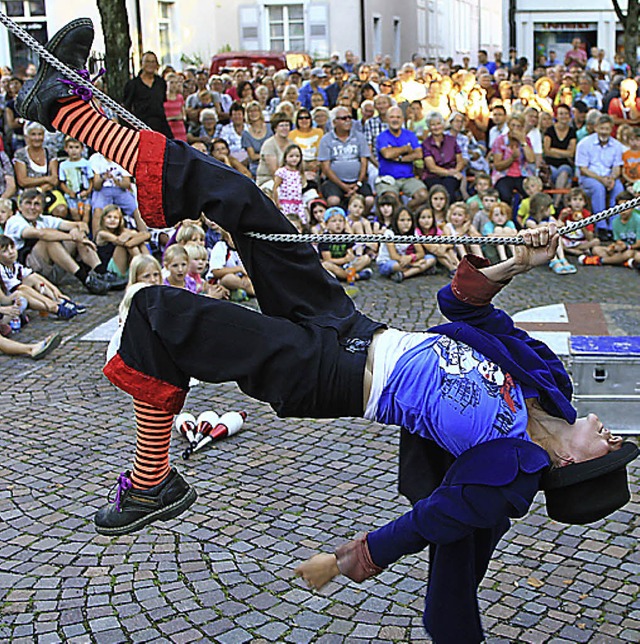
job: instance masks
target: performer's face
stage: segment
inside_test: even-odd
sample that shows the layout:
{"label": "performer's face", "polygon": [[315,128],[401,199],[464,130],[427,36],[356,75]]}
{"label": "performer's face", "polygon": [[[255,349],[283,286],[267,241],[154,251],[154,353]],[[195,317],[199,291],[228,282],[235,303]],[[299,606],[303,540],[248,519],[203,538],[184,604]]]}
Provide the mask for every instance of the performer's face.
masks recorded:
{"label": "performer's face", "polygon": [[586,461],[603,456],[620,448],[622,443],[622,438],[618,436],[613,436],[594,413],[577,419],[571,430],[569,446],[570,456],[574,462],[581,462]]}

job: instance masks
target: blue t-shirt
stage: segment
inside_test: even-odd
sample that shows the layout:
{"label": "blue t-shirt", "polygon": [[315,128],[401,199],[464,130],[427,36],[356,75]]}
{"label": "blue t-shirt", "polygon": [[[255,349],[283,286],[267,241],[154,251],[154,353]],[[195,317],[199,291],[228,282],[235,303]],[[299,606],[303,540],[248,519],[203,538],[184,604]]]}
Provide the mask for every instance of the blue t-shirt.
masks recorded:
{"label": "blue t-shirt", "polygon": [[385,130],[378,135],[376,139],[376,150],[379,162],[379,175],[388,175],[398,179],[405,179],[414,177],[413,168],[413,163],[407,162],[400,162],[388,160],[381,155],[380,150],[385,147],[401,147],[410,144],[413,150],[420,148],[421,146],[415,133],[409,129],[402,128],[398,137],[395,137],[389,130]]}
{"label": "blue t-shirt", "polygon": [[382,392],[378,405],[377,420],[385,424],[403,426],[409,431],[431,440],[456,457],[476,445],[498,438],[510,437],[530,441],[526,431],[528,416],[521,387],[496,364],[471,347],[448,337],[439,335],[428,339],[405,353],[397,363]]}

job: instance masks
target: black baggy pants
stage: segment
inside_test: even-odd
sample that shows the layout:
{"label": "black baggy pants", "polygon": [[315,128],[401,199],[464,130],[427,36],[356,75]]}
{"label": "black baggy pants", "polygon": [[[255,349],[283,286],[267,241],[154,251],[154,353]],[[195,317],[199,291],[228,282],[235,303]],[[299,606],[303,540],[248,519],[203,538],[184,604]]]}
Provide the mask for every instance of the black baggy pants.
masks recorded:
{"label": "black baggy pants", "polygon": [[375,331],[383,326],[359,313],[338,282],[323,269],[311,244],[265,242],[245,236],[246,231],[285,233],[296,233],[294,228],[252,181],[180,142],[167,141],[154,176],[161,178],[163,219],[170,225],[184,218],[197,218],[201,212],[230,232],[254,286],[262,313],[169,287],[149,287],[135,294],[125,326],[118,354],[104,367],[107,378],[136,398],[175,413],[182,407],[191,376],[206,382],[236,381],[244,393],[271,404],[280,416],[334,417],[363,414],[362,385],[367,347]]}

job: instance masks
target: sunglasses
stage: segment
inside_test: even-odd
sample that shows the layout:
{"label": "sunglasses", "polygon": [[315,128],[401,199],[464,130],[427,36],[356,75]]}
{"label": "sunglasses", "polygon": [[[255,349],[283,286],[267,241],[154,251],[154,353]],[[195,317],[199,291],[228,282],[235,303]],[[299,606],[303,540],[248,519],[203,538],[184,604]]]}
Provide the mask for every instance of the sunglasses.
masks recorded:
{"label": "sunglasses", "polygon": [[352,120],[353,117],[351,116],[343,116],[339,117],[335,117],[334,121],[335,120],[341,120],[343,121],[348,120]]}
{"label": "sunglasses", "polygon": [[309,115],[299,115],[297,118],[297,120],[310,120],[311,118],[311,116]]}

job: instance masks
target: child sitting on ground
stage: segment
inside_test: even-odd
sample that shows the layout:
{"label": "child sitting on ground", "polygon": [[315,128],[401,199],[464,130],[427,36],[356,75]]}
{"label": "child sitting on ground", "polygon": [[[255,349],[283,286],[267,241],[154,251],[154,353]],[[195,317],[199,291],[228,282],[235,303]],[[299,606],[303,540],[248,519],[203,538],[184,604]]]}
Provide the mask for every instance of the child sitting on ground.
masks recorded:
{"label": "child sitting on ground", "polygon": [[[465,202],[456,202],[449,207],[446,223],[442,228],[444,235],[453,235],[457,236],[468,235],[474,237],[480,237],[479,233],[475,228],[472,223],[468,208]],[[483,257],[481,247],[477,244],[469,244],[465,245],[459,244],[455,244],[455,251],[460,260],[469,253]]]}
{"label": "child sitting on ground", "polygon": [[[431,254],[435,256],[438,263],[446,268],[451,278],[459,265],[459,260],[455,252],[453,244],[422,244],[425,254]],[[415,230],[415,235],[432,236],[438,236],[443,234],[441,229],[437,227],[431,210],[426,204],[418,209],[417,223]]]}
{"label": "child sitting on ground", "polygon": [[[622,265],[640,270],[640,211],[628,209],[615,216],[612,223],[613,242],[607,246],[596,246],[591,249],[593,255],[581,254],[578,260],[581,264],[597,266],[604,265]],[[630,200],[634,197],[627,191],[623,191],[616,196],[616,204]]]}
{"label": "child sitting on ground", "polygon": [[[371,234],[380,232],[380,228],[376,221],[374,225],[364,216],[366,209],[365,201],[363,196],[359,194],[353,194],[348,201],[348,209],[346,225],[346,232],[353,234]],[[378,251],[378,244],[374,243],[356,243],[354,247],[354,253],[358,257],[366,253],[374,260]]]}
{"label": "child sitting on ground", "polygon": [[377,232],[383,232],[391,229],[395,211],[401,205],[396,195],[392,191],[388,191],[378,196],[376,202],[376,212],[374,222]]}
{"label": "child sitting on ground", "polygon": [[90,202],[93,185],[94,172],[89,161],[82,157],[84,145],[73,137],[67,136],[64,141],[64,149],[69,157],[59,163],[59,172],[60,188],[64,195],[72,221],[82,221],[89,224],[91,211]]}
{"label": "child sitting on ground", "polygon": [[[591,250],[600,244],[599,240],[595,235],[595,226],[591,223],[590,225],[562,235],[561,239],[565,253],[578,256],[584,254],[591,254]],[[588,202],[587,196],[583,189],[577,187],[571,189],[568,195],[568,206],[561,210],[558,218],[561,225],[582,220],[591,215],[586,206]]]}
{"label": "child sitting on ground", "polygon": [[475,177],[474,185],[476,192],[473,196],[469,197],[466,202],[469,207],[470,212],[473,218],[478,211],[484,208],[482,201],[482,198],[486,191],[492,188],[491,179],[489,175],[485,173],[478,173]]}
{"label": "child sitting on ground", "polygon": [[482,208],[476,212],[472,219],[473,227],[480,232],[490,220],[490,214],[499,202],[500,198],[498,190],[491,187],[484,191],[481,200]]}
{"label": "child sitting on ground", "polygon": [[328,206],[325,200],[321,198],[315,198],[309,202],[307,206],[308,210],[308,229],[311,234],[321,234],[325,232],[324,220],[324,216]]}
{"label": "child sitting on ground", "polygon": [[[497,237],[514,236],[517,234],[516,226],[512,220],[512,209],[505,202],[500,202],[494,205],[489,214],[489,220],[483,227],[481,232],[483,236],[493,236]],[[507,258],[507,248],[503,245],[493,245],[487,244],[482,247],[486,257],[494,263],[497,261],[505,261]],[[513,246],[508,246],[511,256],[513,255]]]}
{"label": "child sitting on ground", "polygon": [[[380,244],[380,250],[376,261],[381,275],[389,278],[394,282],[399,283],[408,278],[413,277],[434,269],[436,262],[435,256],[431,254],[425,255],[423,244],[413,244],[389,242]],[[413,235],[415,230],[415,221],[408,208],[403,206],[396,212],[392,226],[393,233],[397,235]]]}
{"label": "child sitting on ground", "polygon": [[623,166],[622,171],[622,178],[626,187],[630,186],[640,179],[640,127],[633,127],[629,143],[629,149],[624,151],[622,155]]}
{"label": "child sitting on ground", "polygon": [[435,184],[430,189],[428,193],[427,203],[430,208],[437,226],[443,230],[446,223],[448,210],[449,210],[449,195],[446,189],[441,184]]}
{"label": "child sitting on ground", "polygon": [[196,293],[212,297],[215,299],[229,299],[229,292],[226,288],[219,284],[210,284],[203,278],[208,268],[209,254],[204,245],[189,242],[184,246],[189,258],[188,275],[196,282]]}
{"label": "child sitting on ground", "polygon": [[73,302],[69,297],[65,295],[53,284],[43,276],[24,266],[17,261],[18,253],[15,243],[10,237],[0,234],[0,286],[7,295],[18,294],[24,298],[31,309],[39,312],[55,314],[58,318],[68,320],[87,310],[84,306]]}
{"label": "child sitting on ground", "polygon": [[[518,228],[524,228],[526,220],[529,219],[531,199],[536,195],[542,192],[544,187],[541,179],[534,175],[525,178],[523,184],[524,189],[528,196],[522,200],[517,212],[517,219],[516,223]],[[556,212],[552,202],[550,210],[550,216],[555,216]]]}
{"label": "child sitting on ground", "polygon": [[[320,242],[317,247],[321,258],[323,267],[341,281],[352,280],[367,280],[371,278],[373,273],[371,269],[367,268],[371,262],[371,258],[365,254],[356,258],[353,248],[354,242]],[[325,214],[325,223],[328,233],[338,235],[345,233],[346,223],[346,214],[342,208],[335,206],[328,209]]]}
{"label": "child sitting on ground", "polygon": [[[536,228],[541,225],[554,221],[551,211],[553,207],[552,199],[548,194],[540,192],[531,197],[528,217],[524,222],[525,228]],[[555,257],[549,262],[549,267],[554,273],[559,275],[572,274],[576,272],[576,267],[569,263],[565,258],[563,245],[559,244]]]}
{"label": "child sitting on ground", "polygon": [[209,263],[209,270],[207,274],[210,283],[219,284],[230,291],[230,300],[237,302],[241,302],[255,296],[254,287],[236,250],[231,235],[220,227],[222,239],[215,245],[210,254]]}
{"label": "child sitting on ground", "polygon": [[150,254],[146,244],[150,237],[150,233],[133,230],[126,227],[122,210],[116,205],[110,204],[103,209],[96,238],[97,253],[105,270],[120,277],[127,277],[128,272],[131,261],[136,256]]}
{"label": "child sitting on ground", "polygon": [[178,244],[174,244],[166,249],[163,259],[163,266],[167,274],[163,282],[164,285],[185,289],[193,293],[197,293],[197,286],[195,281],[192,277],[188,275],[188,267],[189,259],[186,251],[184,247]]}

